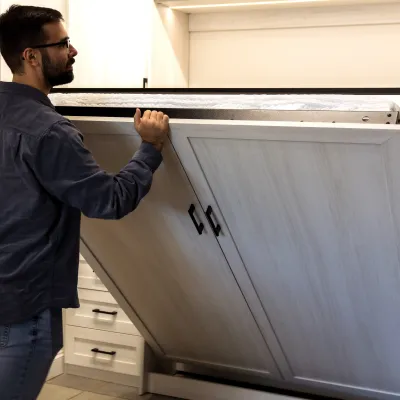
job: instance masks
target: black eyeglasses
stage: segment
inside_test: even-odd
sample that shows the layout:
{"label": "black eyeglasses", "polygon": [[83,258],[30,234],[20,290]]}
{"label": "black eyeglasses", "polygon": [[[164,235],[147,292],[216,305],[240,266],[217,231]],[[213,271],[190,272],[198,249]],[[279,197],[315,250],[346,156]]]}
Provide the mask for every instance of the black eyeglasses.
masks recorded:
{"label": "black eyeglasses", "polygon": [[70,47],[70,39],[68,38],[56,43],[55,43],[40,45],[35,46],[31,46],[31,48],[36,49],[40,48],[44,48],[58,46],[68,48]]}

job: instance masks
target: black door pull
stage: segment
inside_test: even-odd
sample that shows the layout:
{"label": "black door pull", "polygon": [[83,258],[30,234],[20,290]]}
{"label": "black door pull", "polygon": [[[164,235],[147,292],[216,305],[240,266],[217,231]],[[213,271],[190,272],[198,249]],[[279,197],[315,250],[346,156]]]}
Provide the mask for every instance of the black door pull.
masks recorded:
{"label": "black door pull", "polygon": [[98,313],[110,315],[116,316],[119,313],[116,311],[110,312],[99,310],[101,309],[93,309],[92,312],[94,313]]}
{"label": "black door pull", "polygon": [[192,203],[188,211],[188,212],[191,218],[194,225],[195,225],[196,229],[200,236],[203,232],[204,228],[204,224],[200,222],[200,223],[197,222],[195,217],[194,215],[195,207]]}
{"label": "black door pull", "polygon": [[221,227],[219,224],[215,225],[213,219],[212,220],[212,215],[213,211],[211,206],[208,206],[208,207],[206,211],[206,216],[210,225],[211,226],[213,231],[216,236],[220,236],[219,235],[221,231]]}
{"label": "black door pull", "polygon": [[109,355],[114,356],[116,355],[116,352],[114,351],[109,352],[100,350],[97,348],[95,348],[91,350],[92,352],[97,353]]}

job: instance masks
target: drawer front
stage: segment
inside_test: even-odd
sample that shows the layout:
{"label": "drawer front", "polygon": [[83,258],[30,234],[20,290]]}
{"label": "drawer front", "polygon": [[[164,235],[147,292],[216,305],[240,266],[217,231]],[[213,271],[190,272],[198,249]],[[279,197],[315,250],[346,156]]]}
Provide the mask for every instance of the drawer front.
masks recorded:
{"label": "drawer front", "polygon": [[80,256],[79,268],[78,283],[78,288],[88,289],[102,291],[108,291],[107,289],[87,262],[86,262],[82,256]]}
{"label": "drawer front", "polygon": [[75,326],[127,334],[134,335],[140,335],[140,334],[124,312],[118,305],[116,301],[109,292],[103,292],[84,289],[79,289],[78,292],[81,306],[77,309],[67,309],[66,314],[66,324]]}
{"label": "drawer front", "polygon": [[65,355],[65,362],[69,364],[129,375],[139,376],[140,374],[143,355],[143,347],[144,343],[142,337],[110,332],[99,331],[86,328],[82,328],[66,326]]}

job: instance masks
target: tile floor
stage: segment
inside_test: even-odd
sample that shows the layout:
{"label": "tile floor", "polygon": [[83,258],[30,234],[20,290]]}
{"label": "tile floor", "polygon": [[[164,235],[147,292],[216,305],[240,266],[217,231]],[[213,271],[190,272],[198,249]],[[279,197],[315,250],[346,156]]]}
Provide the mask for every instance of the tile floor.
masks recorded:
{"label": "tile floor", "polygon": [[167,397],[155,395],[149,395],[139,396],[136,388],[109,383],[72,375],[62,375],[51,380],[47,381],[38,399],[39,400],[118,400],[122,399],[129,400],[179,400]]}

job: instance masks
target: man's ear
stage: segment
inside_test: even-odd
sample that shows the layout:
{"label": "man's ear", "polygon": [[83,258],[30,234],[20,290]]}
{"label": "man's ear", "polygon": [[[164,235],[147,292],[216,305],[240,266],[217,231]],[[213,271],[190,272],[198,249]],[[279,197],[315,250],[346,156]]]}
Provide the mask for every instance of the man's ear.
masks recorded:
{"label": "man's ear", "polygon": [[25,49],[22,55],[22,59],[25,60],[32,61],[36,60],[36,56],[33,50],[33,49],[28,48],[26,49]]}

